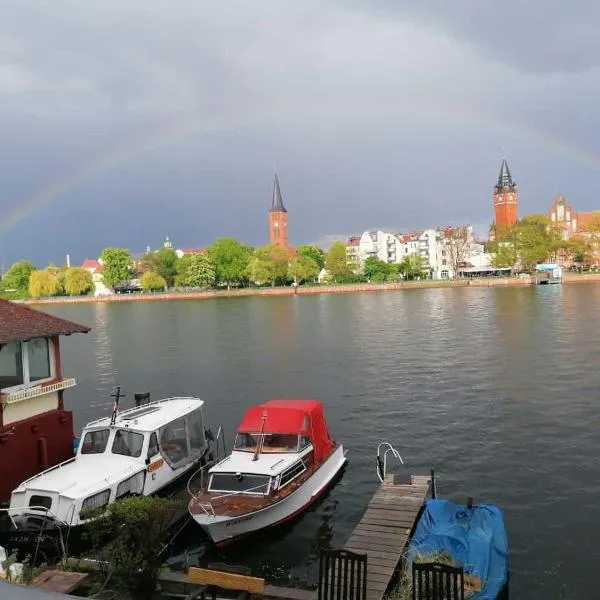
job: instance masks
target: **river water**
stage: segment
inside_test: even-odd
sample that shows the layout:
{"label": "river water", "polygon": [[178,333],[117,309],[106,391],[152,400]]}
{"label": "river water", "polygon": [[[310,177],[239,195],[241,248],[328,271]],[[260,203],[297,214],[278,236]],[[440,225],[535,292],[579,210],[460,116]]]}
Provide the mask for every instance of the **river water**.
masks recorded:
{"label": "river water", "polygon": [[[51,306],[46,311],[92,326],[91,334],[68,337],[63,343],[63,372],[77,377],[79,385],[66,396],[79,428],[91,419],[111,413],[111,391],[118,382],[128,395],[122,404],[132,403],[134,392],[150,391],[154,399],[171,395],[197,395],[207,401],[205,419],[214,426],[222,425],[230,439],[247,406],[272,398],[314,398],[323,401],[331,431],[349,450],[349,464],[342,479],[321,503],[295,523],[249,541],[211,558],[232,564],[245,564],[278,582],[315,581],[319,547],[340,547],[362,514],[365,505],[378,484],[373,464],[378,441],[389,440],[399,449],[407,465],[396,472],[423,473],[435,468],[440,496],[497,503],[504,512],[509,535],[512,599],[596,598],[599,587],[594,576],[600,545],[600,455],[598,448],[600,325],[600,284],[571,284],[562,286],[436,289],[298,297],[248,298]],[[195,530],[188,530],[184,538],[191,549],[201,541]]]}

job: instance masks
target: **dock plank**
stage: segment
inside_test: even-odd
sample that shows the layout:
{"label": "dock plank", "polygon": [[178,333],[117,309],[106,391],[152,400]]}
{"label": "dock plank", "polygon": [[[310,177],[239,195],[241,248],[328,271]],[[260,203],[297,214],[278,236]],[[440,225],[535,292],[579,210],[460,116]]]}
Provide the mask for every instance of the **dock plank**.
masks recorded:
{"label": "dock plank", "polygon": [[412,529],[430,490],[430,477],[418,477],[412,476],[409,483],[394,483],[393,478],[389,476],[375,492],[360,520],[343,547],[349,551],[367,555],[367,600],[382,600],[404,552]]}

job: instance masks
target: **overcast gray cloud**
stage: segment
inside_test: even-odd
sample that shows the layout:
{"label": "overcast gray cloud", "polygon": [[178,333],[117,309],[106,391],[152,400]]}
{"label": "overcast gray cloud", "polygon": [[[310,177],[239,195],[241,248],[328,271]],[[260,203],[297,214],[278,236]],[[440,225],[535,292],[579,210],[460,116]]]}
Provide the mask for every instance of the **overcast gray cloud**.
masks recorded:
{"label": "overcast gray cloud", "polygon": [[556,193],[562,193],[581,210],[597,208],[596,191],[600,155],[597,142],[600,44],[591,28],[600,15],[595,3],[541,1],[492,3],[403,2],[231,1],[225,3],[143,0],[93,2],[18,0],[3,2],[0,41],[0,264],[28,255],[42,264],[70,252],[77,262],[112,244],[139,250],[170,235],[178,246],[204,245],[220,235],[234,235],[256,245],[266,241],[266,216],[273,173],[279,171],[289,213],[292,242],[324,240],[376,226],[409,229],[444,223],[472,222],[484,229],[492,219],[491,190],[503,153],[521,186],[521,212],[545,211]]}

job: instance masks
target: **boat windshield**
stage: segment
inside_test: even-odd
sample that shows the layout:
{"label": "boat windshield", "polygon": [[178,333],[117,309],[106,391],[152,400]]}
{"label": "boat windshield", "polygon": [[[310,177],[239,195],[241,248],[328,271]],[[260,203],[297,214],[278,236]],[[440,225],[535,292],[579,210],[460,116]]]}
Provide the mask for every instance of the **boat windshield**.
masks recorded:
{"label": "boat windshield", "polygon": [[[261,447],[261,452],[266,453],[275,453],[298,452],[299,444],[299,434],[263,434],[263,441]],[[256,451],[257,444],[262,434],[241,432],[237,434],[234,449],[236,450],[252,452]]]}
{"label": "boat windshield", "polygon": [[118,429],[115,434],[112,446],[112,453],[132,457],[139,457],[141,454],[144,441],[144,435],[140,433],[126,429]]}
{"label": "boat windshield", "polygon": [[81,454],[92,454],[103,453],[106,448],[110,434],[110,429],[103,429],[101,430],[90,431],[85,434],[81,447]]}
{"label": "boat windshield", "polygon": [[226,492],[244,494],[252,494],[263,495],[268,493],[271,479],[269,476],[262,475],[235,473],[214,473],[211,477],[209,487],[209,491],[214,492]]}

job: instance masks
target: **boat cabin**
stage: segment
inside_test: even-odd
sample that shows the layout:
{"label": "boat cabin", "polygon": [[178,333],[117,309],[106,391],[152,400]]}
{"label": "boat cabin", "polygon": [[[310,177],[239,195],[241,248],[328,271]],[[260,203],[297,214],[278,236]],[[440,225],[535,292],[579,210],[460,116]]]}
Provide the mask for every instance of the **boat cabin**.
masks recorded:
{"label": "boat cabin", "polygon": [[0,300],[0,456],[11,458],[0,462],[0,505],[8,501],[12,490],[25,478],[66,460],[73,455],[73,431],[71,411],[64,410],[63,392],[76,385],[74,378],[64,376],[62,372],[59,337],[78,333],[88,333],[90,328],[5,300]]}
{"label": "boat cabin", "polygon": [[238,429],[232,453],[209,470],[208,492],[216,494],[240,494],[248,496],[266,496],[278,493],[302,476],[313,470],[331,453],[334,444],[329,435],[321,403],[310,400],[274,400],[248,409]]}
{"label": "boat cabin", "polygon": [[23,482],[12,494],[11,505],[12,517],[19,516],[23,519],[41,520],[47,514],[60,524],[79,525],[98,510],[123,497],[134,495],[152,495],[174,482],[202,461],[208,449],[202,415],[203,400],[185,397],[161,400],[123,411],[113,418],[108,417],[89,423],[83,430],[76,456]]}

